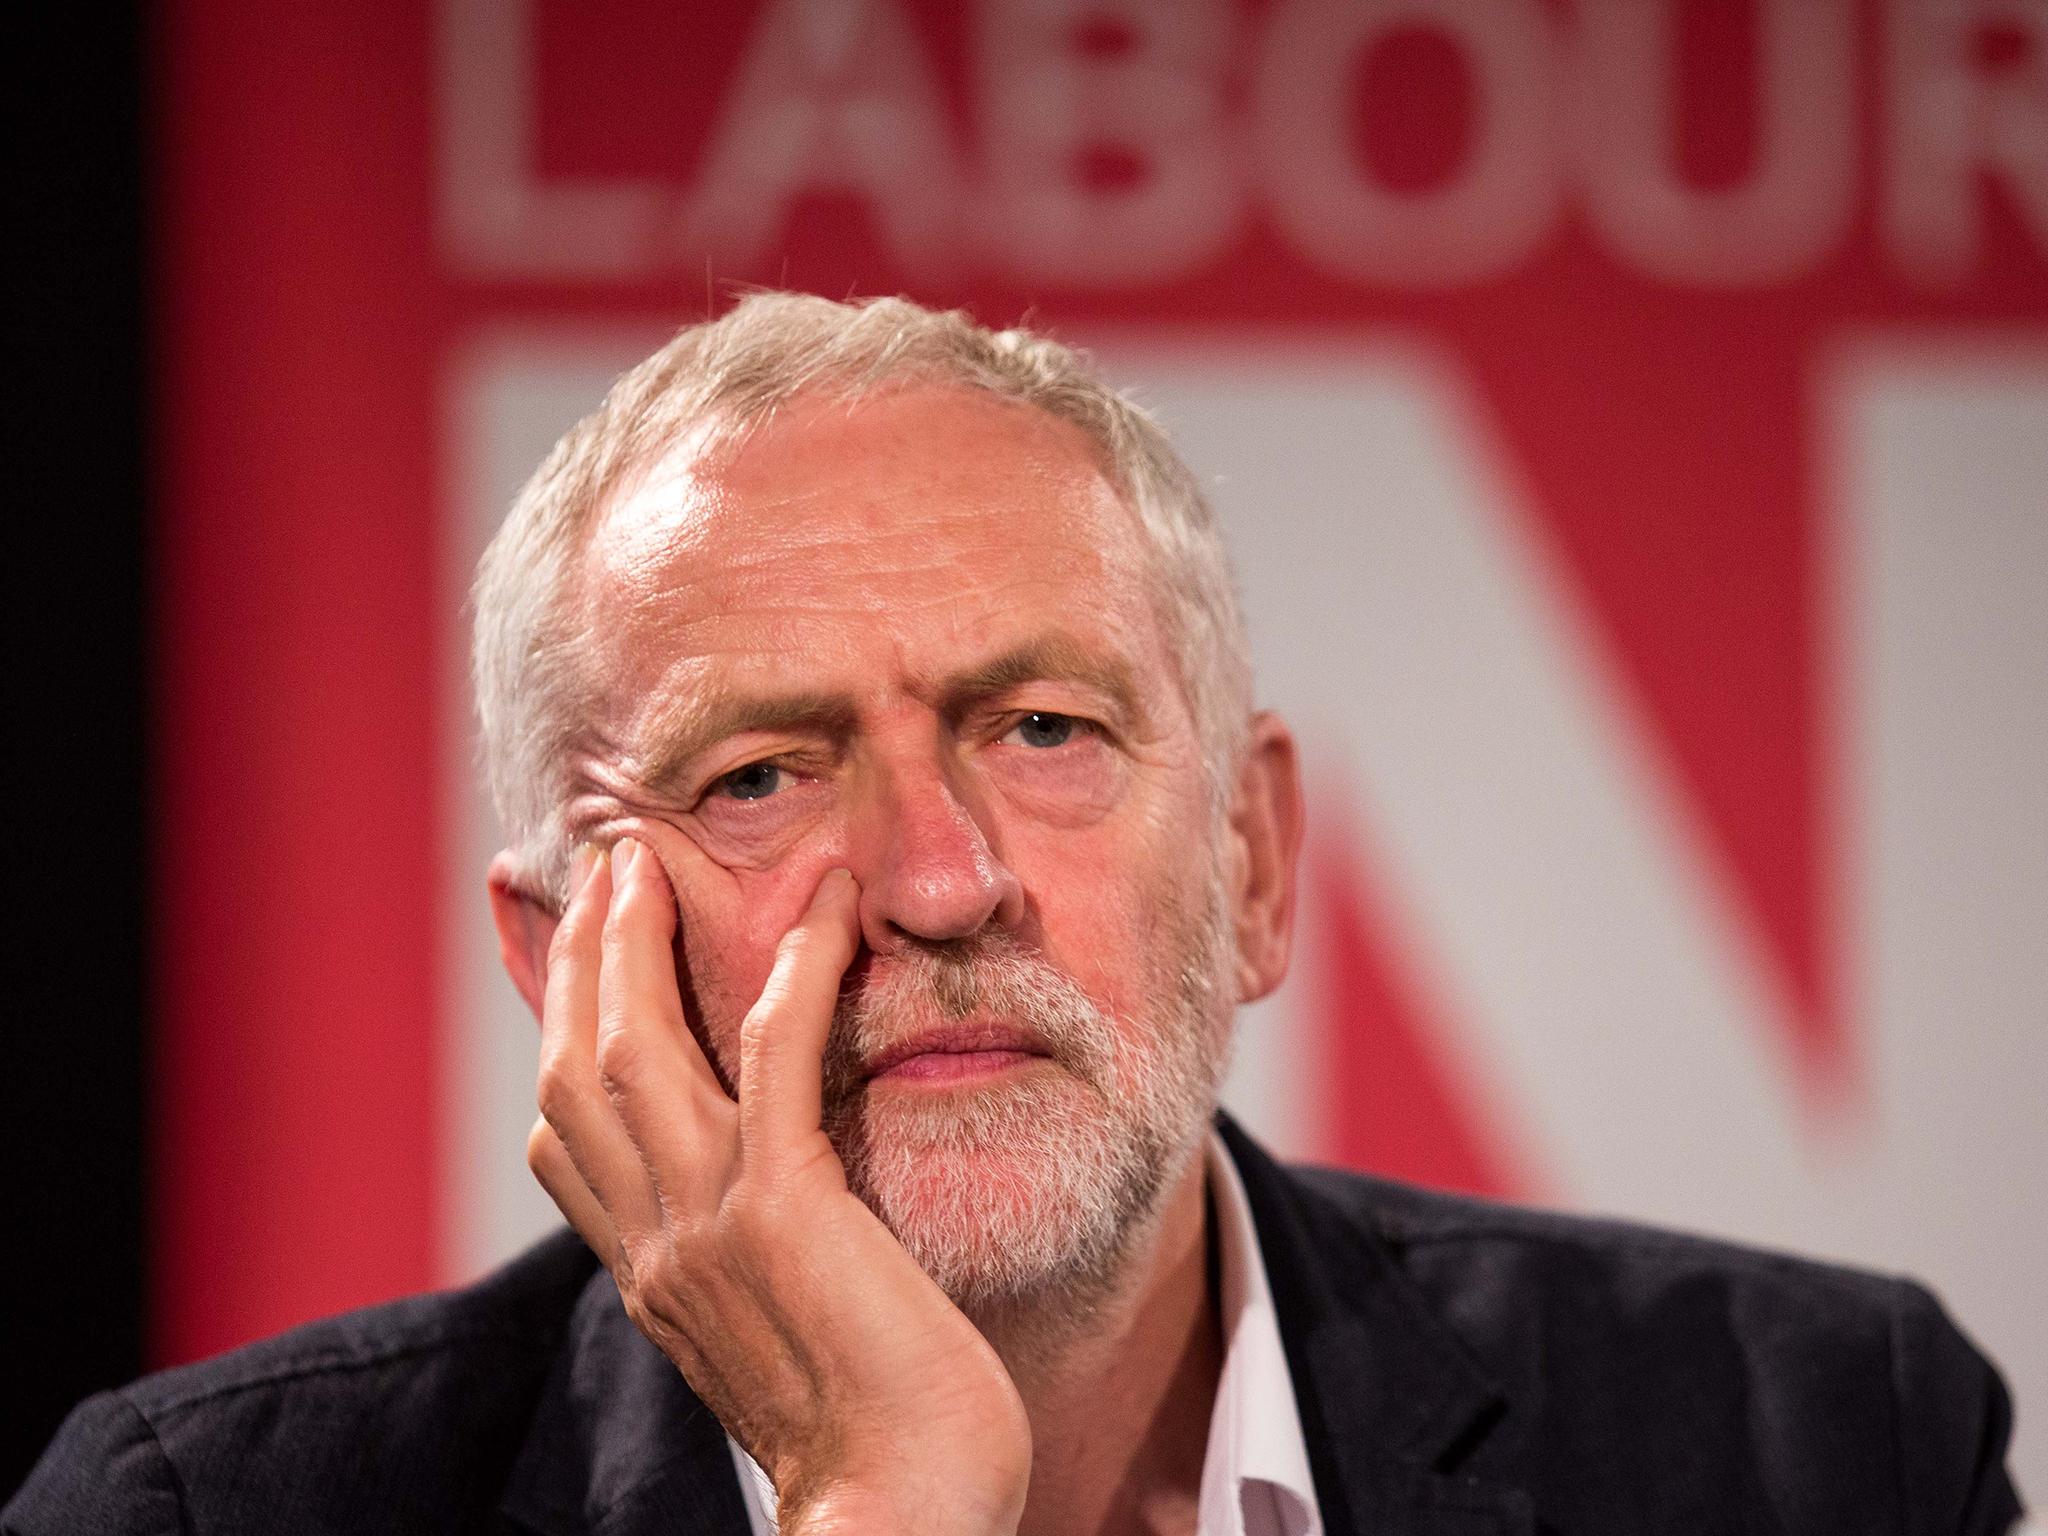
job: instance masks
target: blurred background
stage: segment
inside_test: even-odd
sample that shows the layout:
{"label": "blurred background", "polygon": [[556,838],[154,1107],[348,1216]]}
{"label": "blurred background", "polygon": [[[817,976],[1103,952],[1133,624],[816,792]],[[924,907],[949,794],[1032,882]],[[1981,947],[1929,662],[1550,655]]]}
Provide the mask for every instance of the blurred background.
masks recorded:
{"label": "blurred background", "polygon": [[1634,1216],[1915,1274],[1932,1283],[2015,1385],[2021,1483],[2048,1488],[2048,1105],[2048,9],[2034,0],[796,0],[692,5],[671,0],[168,0],[72,17],[19,84],[14,509],[7,536],[20,905],[10,948],[8,1228],[17,1252],[4,1492],[82,1393],[336,1309],[474,1276],[550,1223],[520,1157],[531,1108],[533,1029],[497,972],[481,877],[496,834],[476,787],[464,675],[467,573],[521,479],[619,370],[747,285],[908,295],[1078,342],[1164,417],[1226,518],[1248,600],[1263,694],[1303,735],[1312,804],[1300,954],[1284,994],[1247,1014],[1228,1101],[1280,1151],[1493,1195]]}

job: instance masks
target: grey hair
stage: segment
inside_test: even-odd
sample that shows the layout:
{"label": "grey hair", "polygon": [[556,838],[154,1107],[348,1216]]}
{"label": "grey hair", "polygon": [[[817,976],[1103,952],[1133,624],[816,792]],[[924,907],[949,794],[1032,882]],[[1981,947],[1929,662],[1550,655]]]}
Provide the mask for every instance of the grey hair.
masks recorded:
{"label": "grey hair", "polygon": [[527,891],[557,905],[564,899],[571,848],[561,812],[569,794],[568,753],[588,715],[590,693],[572,575],[603,507],[687,434],[709,443],[743,436],[800,393],[821,392],[849,402],[890,385],[936,384],[983,390],[1078,426],[1098,446],[1109,480],[1134,511],[1153,548],[1155,599],[1201,739],[1214,801],[1223,804],[1247,738],[1251,691],[1248,641],[1217,519],[1160,425],[1140,407],[1096,379],[1079,353],[1020,328],[991,333],[961,311],[933,311],[898,297],[841,303],[802,294],[756,292],[715,321],[690,326],[615,383],[600,406],[566,434],[523,488],[481,561],[474,587],[473,675],[488,785]]}

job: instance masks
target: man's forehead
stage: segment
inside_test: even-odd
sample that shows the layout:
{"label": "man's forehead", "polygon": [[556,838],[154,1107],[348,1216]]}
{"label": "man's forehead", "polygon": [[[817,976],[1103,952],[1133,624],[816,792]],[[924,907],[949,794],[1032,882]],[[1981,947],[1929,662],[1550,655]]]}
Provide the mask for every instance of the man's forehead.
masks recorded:
{"label": "man's forehead", "polygon": [[1011,551],[1023,560],[1053,549],[1091,553],[1105,565],[1143,561],[1137,520],[1105,475],[1096,443],[1077,427],[1033,407],[961,387],[898,388],[856,400],[801,396],[743,434],[693,431],[662,454],[618,493],[597,524],[588,549],[588,575],[639,590],[661,585],[663,567],[689,561],[699,580],[756,569],[794,551],[907,537]]}
{"label": "man's forehead", "polygon": [[617,502],[586,551],[584,596],[615,727],[636,743],[648,742],[665,702],[738,690],[758,699],[794,693],[929,692],[961,667],[1029,654],[1040,667],[1102,683],[1112,667],[1126,674],[1114,692],[1172,668],[1161,644],[1149,547],[1134,515],[1100,470],[1086,434],[1037,410],[958,390],[928,390],[857,402],[806,402],[731,447],[693,442],[665,455]]}

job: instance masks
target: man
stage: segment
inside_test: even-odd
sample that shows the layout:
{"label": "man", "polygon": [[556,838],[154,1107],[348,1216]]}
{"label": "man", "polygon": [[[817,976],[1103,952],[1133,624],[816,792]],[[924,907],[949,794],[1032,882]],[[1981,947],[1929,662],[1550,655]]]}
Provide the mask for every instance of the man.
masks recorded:
{"label": "man", "polygon": [[1282,1171],[1213,1112],[1235,1005],[1268,993],[1286,969],[1302,811],[1290,734],[1251,704],[1244,638],[1213,518],[1156,427],[1052,344],[894,302],[855,306],[764,294],[679,338],[625,379],[540,469],[487,556],[477,590],[477,682],[493,788],[511,840],[488,882],[506,965],[543,1031],[532,1168],[575,1228],[471,1291],[345,1317],[93,1400],[75,1414],[5,1519],[7,1529],[923,1532],[2002,1531],[2018,1513],[2002,1464],[2009,1412],[1998,1378],[1916,1287],[1678,1237],[1493,1208],[1346,1176]]}

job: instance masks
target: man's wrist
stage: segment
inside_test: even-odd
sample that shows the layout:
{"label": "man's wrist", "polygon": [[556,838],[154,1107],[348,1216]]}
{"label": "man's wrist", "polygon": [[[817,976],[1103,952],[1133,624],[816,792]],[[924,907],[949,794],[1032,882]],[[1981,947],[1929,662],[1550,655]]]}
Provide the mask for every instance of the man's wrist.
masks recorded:
{"label": "man's wrist", "polygon": [[919,1479],[914,1487],[855,1481],[835,1481],[812,1490],[795,1491],[781,1503],[777,1522],[780,1536],[869,1536],[880,1531],[908,1536],[1013,1536],[1022,1515],[1026,1480],[1020,1478],[1014,1490],[976,1489],[968,1479],[957,1478],[935,1486],[931,1480]]}

